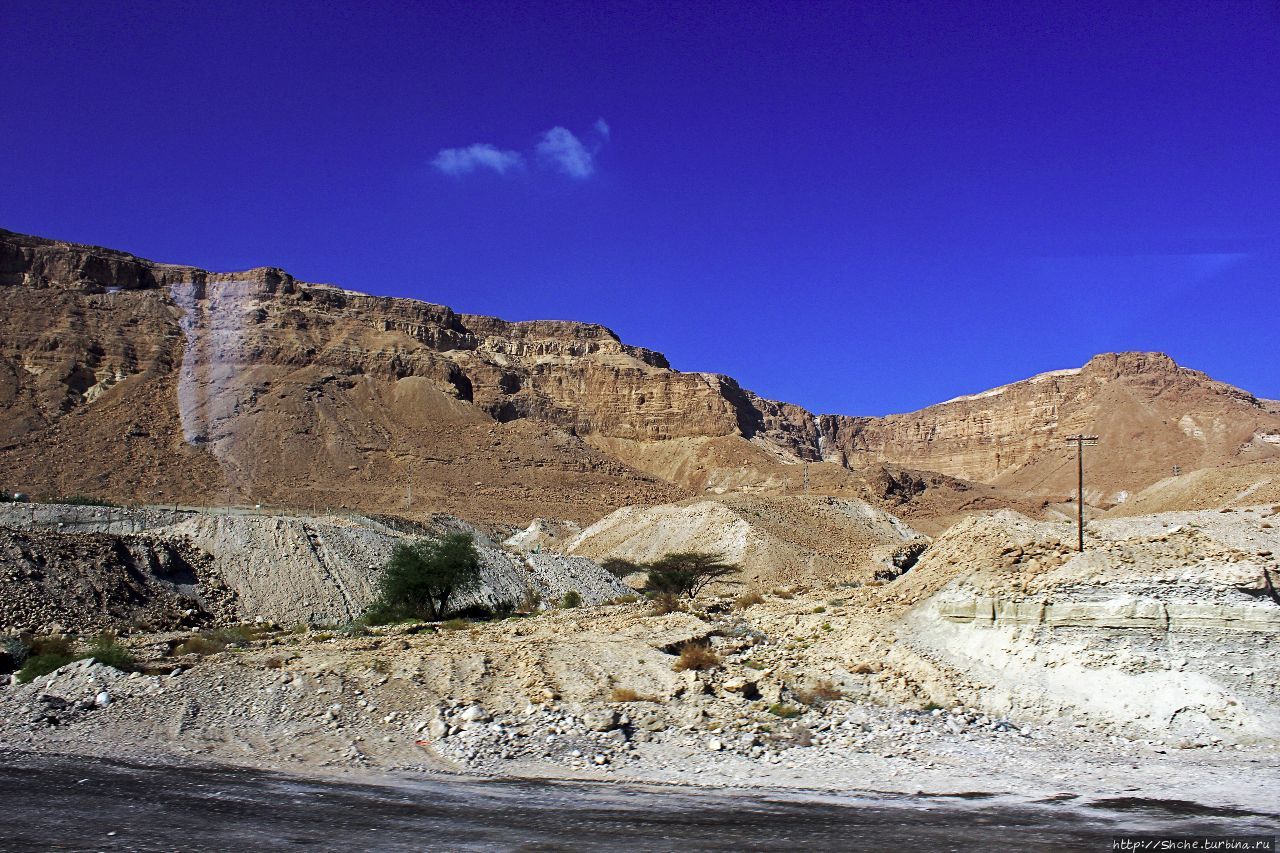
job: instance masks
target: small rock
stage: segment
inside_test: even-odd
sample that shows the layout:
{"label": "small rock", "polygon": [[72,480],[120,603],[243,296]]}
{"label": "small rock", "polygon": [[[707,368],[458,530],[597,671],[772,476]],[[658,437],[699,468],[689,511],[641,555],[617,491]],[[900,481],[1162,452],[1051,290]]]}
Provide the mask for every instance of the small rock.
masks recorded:
{"label": "small rock", "polygon": [[99,692],[96,696],[94,702],[95,706],[99,708],[105,708],[111,703],[112,698],[108,692],[104,690]]}
{"label": "small rock", "polygon": [[491,715],[480,705],[474,704],[462,711],[460,717],[463,722],[486,722],[491,719]]}
{"label": "small rock", "polygon": [[588,710],[583,716],[583,724],[592,731],[603,732],[611,730],[617,725],[617,714],[613,709],[605,708]]}
{"label": "small rock", "polygon": [[723,741],[718,738],[712,738],[707,741],[707,748],[712,751],[718,752],[719,751],[723,751],[725,747]]}

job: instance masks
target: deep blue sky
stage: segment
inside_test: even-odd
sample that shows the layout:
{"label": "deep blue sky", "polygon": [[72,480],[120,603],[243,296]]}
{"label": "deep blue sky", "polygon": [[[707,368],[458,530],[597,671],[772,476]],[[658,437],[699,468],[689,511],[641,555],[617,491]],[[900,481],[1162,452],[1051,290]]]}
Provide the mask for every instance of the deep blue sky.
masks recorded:
{"label": "deep blue sky", "polygon": [[62,3],[45,0],[0,8],[0,73],[6,113],[0,140],[0,227],[222,270],[263,265],[373,293],[411,296],[510,319],[567,318],[608,324],[627,341],[664,351],[678,369],[726,372],[757,392],[824,412],[871,414],[904,411],[1121,349],[1155,349],[1263,396],[1280,397],[1280,14],[1275,0],[946,3],[364,3]]}

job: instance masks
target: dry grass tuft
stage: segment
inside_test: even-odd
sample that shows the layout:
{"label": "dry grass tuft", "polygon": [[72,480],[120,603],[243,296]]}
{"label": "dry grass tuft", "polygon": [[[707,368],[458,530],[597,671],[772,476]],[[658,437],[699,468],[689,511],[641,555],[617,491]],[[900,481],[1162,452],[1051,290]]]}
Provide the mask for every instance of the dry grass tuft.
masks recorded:
{"label": "dry grass tuft", "polygon": [[610,696],[610,701],[617,703],[650,702],[654,702],[659,701],[655,698],[641,694],[631,688],[615,687]]}
{"label": "dry grass tuft", "polygon": [[677,672],[689,670],[696,670],[700,671],[718,668],[721,664],[720,658],[708,645],[700,643],[688,643],[681,650],[679,658],[673,667]]}
{"label": "dry grass tuft", "polygon": [[660,616],[684,610],[683,605],[676,594],[668,592],[657,594],[653,599],[653,605],[650,611],[650,615],[656,616]]}
{"label": "dry grass tuft", "polygon": [[224,651],[227,645],[223,640],[201,634],[190,637],[177,646],[174,650],[174,654],[180,656],[191,654],[202,656],[215,654]]}
{"label": "dry grass tuft", "polygon": [[798,702],[810,706],[819,705],[826,702],[842,698],[844,693],[830,681],[825,679],[817,682],[808,688],[794,688],[792,692]]}
{"label": "dry grass tuft", "polygon": [[733,603],[734,610],[745,610],[753,606],[764,603],[764,597],[758,592],[750,592],[742,594],[736,598]]}

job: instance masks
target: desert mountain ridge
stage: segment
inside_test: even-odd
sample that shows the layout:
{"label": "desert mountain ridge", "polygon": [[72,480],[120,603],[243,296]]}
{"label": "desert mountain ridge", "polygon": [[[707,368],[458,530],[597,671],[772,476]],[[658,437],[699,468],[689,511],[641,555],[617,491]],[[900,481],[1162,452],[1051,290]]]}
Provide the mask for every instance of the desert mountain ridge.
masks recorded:
{"label": "desert mountain ridge", "polygon": [[0,231],[0,469],[6,486],[41,495],[91,494],[119,500],[180,503],[247,502],[405,513],[441,510],[478,520],[524,522],[536,515],[590,522],[620,507],[732,492],[860,497],[912,518],[1009,506],[1032,514],[1071,492],[1075,471],[1062,438],[1080,431],[1103,438],[1090,453],[1090,502],[1109,506],[1179,471],[1263,463],[1280,457],[1280,407],[1153,353],[1103,353],[1079,368],[1058,370],[910,413],[879,418],[810,413],[798,405],[763,399],[725,375],[674,371],[661,353],[624,343],[604,326],[566,321],[507,322],[416,300],[373,296],[301,281],[274,267],[227,274],[153,262],[122,252]]}

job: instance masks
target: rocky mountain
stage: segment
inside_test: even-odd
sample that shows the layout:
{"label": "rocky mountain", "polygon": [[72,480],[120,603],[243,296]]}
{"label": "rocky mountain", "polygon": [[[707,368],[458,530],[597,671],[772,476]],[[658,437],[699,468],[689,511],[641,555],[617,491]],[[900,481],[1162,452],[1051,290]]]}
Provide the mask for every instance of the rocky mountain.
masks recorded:
{"label": "rocky mountain", "polygon": [[1079,371],[1061,371],[910,414],[878,419],[812,414],[797,406],[763,399],[723,375],[674,371],[660,353],[629,345],[598,324],[550,321],[513,323],[412,300],[377,297],[300,281],[273,267],[228,274],[153,262],[120,252],[0,231],[0,485],[44,496],[83,494],[148,503],[250,503],[402,513],[446,511],[468,519],[526,523],[535,516],[590,522],[623,505],[666,503],[709,492],[810,493],[867,499],[910,518],[1008,506],[1033,513],[1069,488],[1070,471],[1059,443],[1063,434],[1084,430],[1104,437],[1089,463],[1100,501],[1154,482],[1175,462],[1189,469],[1280,455],[1280,417],[1270,405],[1151,353],[1100,356]]}
{"label": "rocky mountain", "polygon": [[1138,490],[1175,473],[1251,463],[1280,458],[1280,420],[1273,405],[1246,392],[1179,365],[1165,354],[1130,352],[1097,355],[1081,368],[1046,372],[1026,380],[935,405],[915,413],[879,418],[824,417],[820,421],[829,446],[853,459],[863,455],[991,484],[1021,493],[1047,495],[1071,493],[1076,480],[1074,456],[1063,440],[1071,434],[1098,435],[1099,445],[1086,451],[1089,475],[1086,499],[1097,504],[1121,503]]}

